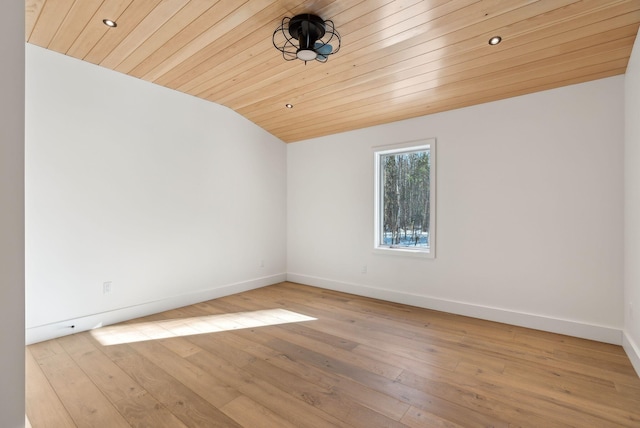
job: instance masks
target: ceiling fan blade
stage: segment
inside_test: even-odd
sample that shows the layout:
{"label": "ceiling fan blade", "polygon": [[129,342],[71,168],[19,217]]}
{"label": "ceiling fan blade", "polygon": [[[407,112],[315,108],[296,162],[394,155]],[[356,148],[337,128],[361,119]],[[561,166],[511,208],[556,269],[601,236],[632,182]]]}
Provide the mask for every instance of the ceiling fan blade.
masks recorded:
{"label": "ceiling fan blade", "polygon": [[332,45],[320,42],[316,42],[314,45],[314,49],[318,55],[322,55],[325,56],[331,54],[331,53],[333,49]]}

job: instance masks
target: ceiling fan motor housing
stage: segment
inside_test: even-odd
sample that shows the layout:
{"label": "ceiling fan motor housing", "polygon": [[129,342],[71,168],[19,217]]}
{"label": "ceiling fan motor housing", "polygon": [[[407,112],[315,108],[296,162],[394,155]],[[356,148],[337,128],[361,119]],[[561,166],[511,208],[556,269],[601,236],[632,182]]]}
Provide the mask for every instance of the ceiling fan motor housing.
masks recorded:
{"label": "ceiling fan motor housing", "polygon": [[299,41],[299,51],[314,51],[315,42],[320,39],[325,35],[325,22],[318,16],[311,14],[302,14],[294,16],[290,21],[288,28],[291,36]]}

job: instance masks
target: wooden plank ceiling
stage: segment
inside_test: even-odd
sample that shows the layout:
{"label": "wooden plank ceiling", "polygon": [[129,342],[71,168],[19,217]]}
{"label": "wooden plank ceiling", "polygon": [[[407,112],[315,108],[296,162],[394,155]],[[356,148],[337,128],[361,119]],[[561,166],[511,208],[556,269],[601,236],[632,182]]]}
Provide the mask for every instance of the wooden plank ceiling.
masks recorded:
{"label": "wooden plank ceiling", "polygon": [[[255,0],[26,0],[26,38],[28,42],[229,107],[287,143],[438,112],[624,73],[640,21],[640,0]],[[325,63],[284,60],[272,44],[272,35],[282,18],[310,12],[333,21],[342,38],[342,48]],[[504,40],[498,46],[489,46],[488,39],[497,34]],[[117,21],[117,28],[109,28],[101,21],[106,18]]]}

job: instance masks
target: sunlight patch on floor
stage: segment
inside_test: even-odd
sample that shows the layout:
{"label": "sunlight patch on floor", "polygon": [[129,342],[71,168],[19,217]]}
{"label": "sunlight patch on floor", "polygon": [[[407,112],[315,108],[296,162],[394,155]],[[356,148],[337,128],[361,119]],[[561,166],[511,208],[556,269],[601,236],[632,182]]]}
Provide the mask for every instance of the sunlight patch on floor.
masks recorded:
{"label": "sunlight patch on floor", "polygon": [[195,317],[125,324],[104,327],[91,331],[92,336],[104,346],[193,335],[267,326],[316,320],[315,318],[304,315],[284,309],[267,309],[262,310],[224,314],[210,315]]}

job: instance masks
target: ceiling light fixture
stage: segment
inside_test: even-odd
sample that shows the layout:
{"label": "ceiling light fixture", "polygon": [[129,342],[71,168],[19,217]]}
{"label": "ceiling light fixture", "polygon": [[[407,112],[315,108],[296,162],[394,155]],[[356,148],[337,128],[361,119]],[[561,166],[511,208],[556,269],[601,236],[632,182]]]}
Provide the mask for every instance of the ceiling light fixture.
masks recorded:
{"label": "ceiling light fixture", "polygon": [[494,36],[489,39],[488,43],[493,46],[499,44],[502,40],[503,39],[499,36]]}
{"label": "ceiling light fixture", "polygon": [[288,109],[292,109],[293,108],[293,104],[288,103],[286,105],[285,103],[285,107]]}
{"label": "ceiling light fixture", "polygon": [[281,24],[274,32],[272,38],[273,44],[282,54],[284,59],[288,61],[299,59],[305,62],[315,60],[323,63],[327,61],[329,55],[337,53],[341,45],[341,39],[339,34],[336,30],[333,21],[329,20],[325,20],[313,14],[301,14],[290,18],[284,17]]}
{"label": "ceiling light fixture", "polygon": [[106,26],[113,28],[117,27],[117,23],[115,21],[108,19],[103,19],[102,23],[103,22]]}

